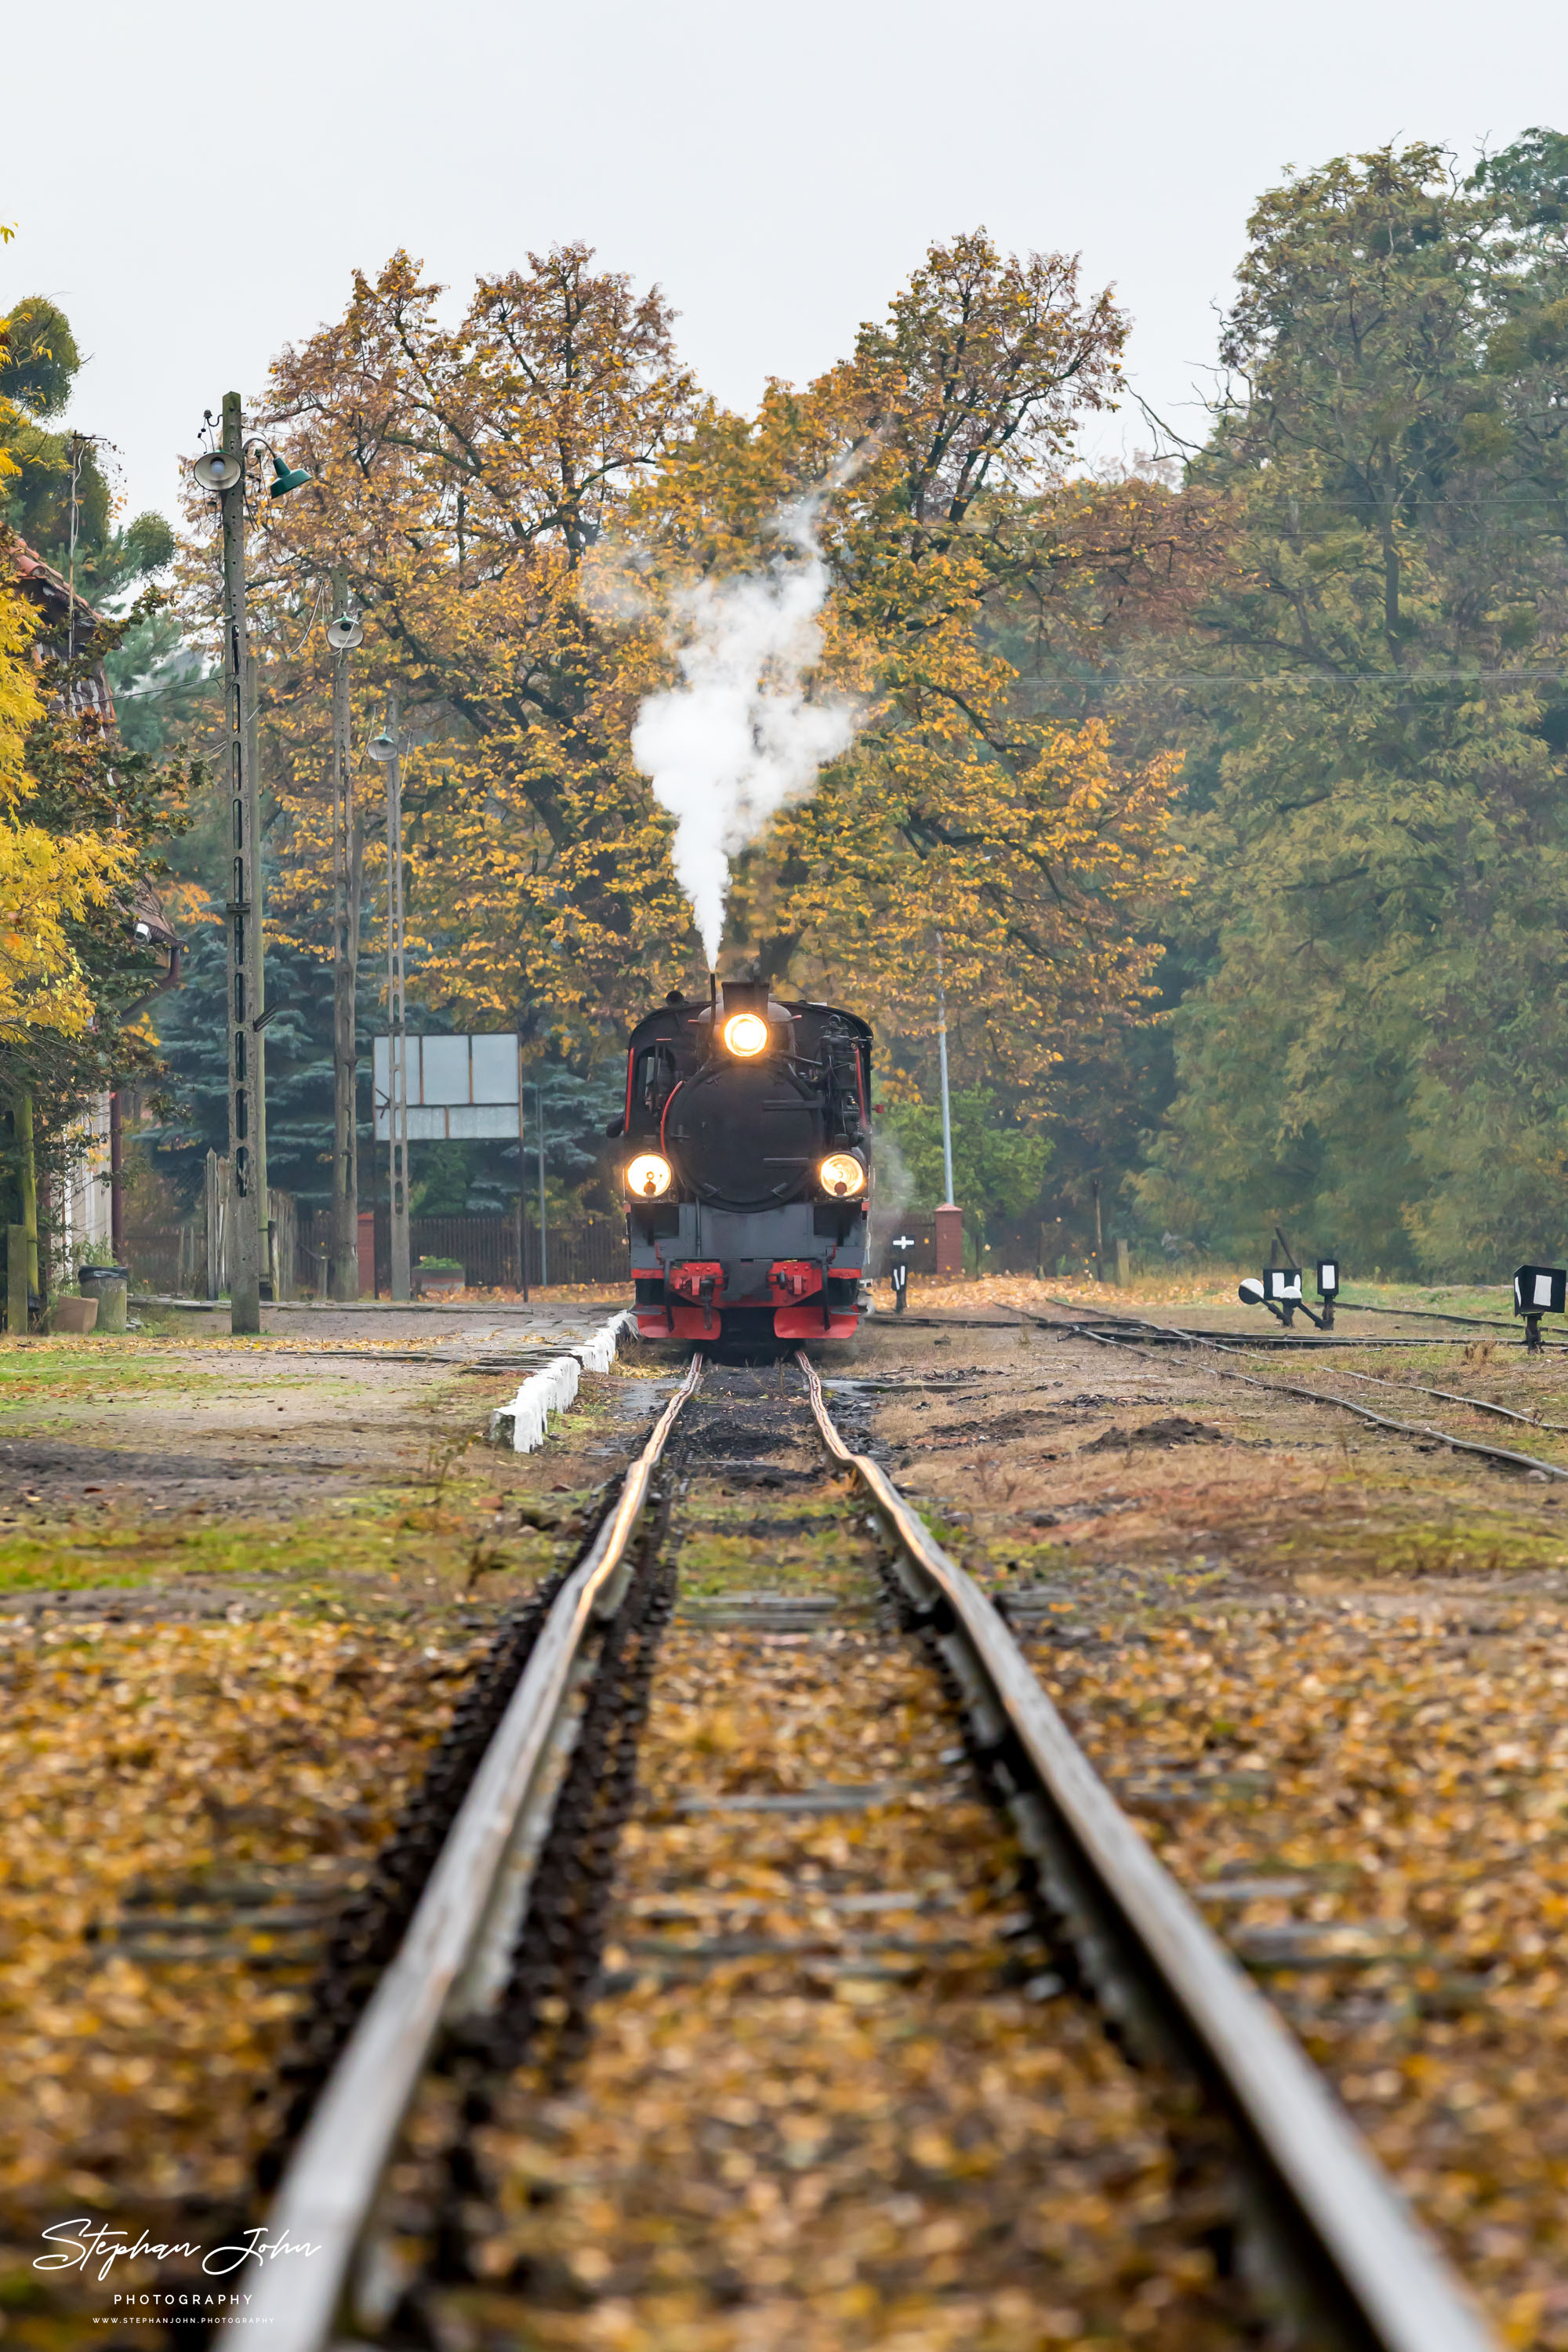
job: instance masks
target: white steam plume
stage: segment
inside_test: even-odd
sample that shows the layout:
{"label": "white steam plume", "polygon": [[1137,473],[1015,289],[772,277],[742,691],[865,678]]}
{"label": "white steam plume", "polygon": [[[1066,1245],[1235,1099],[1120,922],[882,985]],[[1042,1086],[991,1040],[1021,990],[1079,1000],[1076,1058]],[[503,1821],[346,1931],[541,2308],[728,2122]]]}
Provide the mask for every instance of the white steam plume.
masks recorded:
{"label": "white steam plume", "polygon": [[676,876],[690,902],[710,969],[716,967],[732,856],[756,838],[780,808],[810,793],[820,768],[846,750],[853,736],[857,715],[849,702],[808,702],[801,681],[821,652],[817,620],[830,581],[814,536],[821,494],[784,511],[779,533],[799,551],[798,561],[781,555],[764,571],[698,584],[674,603],[681,684],[644,701],[630,738],[634,761],[651,781],[655,797],[678,821],[672,856]]}

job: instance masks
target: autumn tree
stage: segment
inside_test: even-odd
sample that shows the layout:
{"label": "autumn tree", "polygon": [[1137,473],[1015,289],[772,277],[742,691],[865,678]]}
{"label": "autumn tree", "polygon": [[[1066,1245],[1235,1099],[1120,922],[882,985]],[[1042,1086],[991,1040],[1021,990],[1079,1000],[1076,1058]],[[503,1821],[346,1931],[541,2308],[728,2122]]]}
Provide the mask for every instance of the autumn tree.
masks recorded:
{"label": "autumn tree", "polygon": [[93,1001],[72,933],[107,903],[126,869],[122,853],[85,826],[58,830],[37,822],[37,781],[27,771],[27,752],[46,718],[31,652],[35,618],[13,586],[0,581],[0,1045],[16,1054],[35,1032],[79,1036],[92,1020]]}
{"label": "autumn tree", "polygon": [[1566,280],[1562,218],[1545,194],[1562,181],[1560,142],[1537,133],[1465,184],[1429,144],[1337,160],[1268,194],[1258,206],[1223,347],[1232,385],[1195,471],[1240,506],[1244,562],[1166,657],[1184,680],[1164,706],[1188,749],[1196,877],[1190,942],[1201,976],[1175,1017],[1179,1087],[1140,1189],[1149,1216],[1240,1251],[1281,1218],[1304,1247],[1314,1237],[1364,1264],[1493,1274],[1521,1249],[1554,1247],[1561,1234],[1568,1016],[1560,946],[1568,907],[1561,669],[1568,621],[1561,430]]}
{"label": "autumn tree", "polygon": [[[365,615],[366,644],[353,658],[356,744],[376,726],[394,685],[416,742],[405,778],[419,996],[452,1020],[508,1024],[590,1055],[595,1034],[673,978],[695,977],[696,946],[669,866],[669,826],[628,755],[633,721],[647,692],[668,682],[681,594],[700,581],[792,562],[807,509],[832,579],[818,691],[855,697],[860,723],[853,749],[739,866],[727,953],[755,956],[782,983],[850,996],[929,1055],[940,933],[960,1064],[976,1078],[1005,1079],[1031,1113],[1065,1051],[1136,1019],[1149,996],[1151,900],[1169,885],[1174,754],[1126,759],[1086,684],[1121,614],[1152,614],[1188,572],[1215,500],[1147,481],[1090,484],[1070,473],[1083,416],[1118,396],[1123,322],[1109,294],[1084,295],[1066,257],[1006,257],[980,232],[934,248],[848,359],[802,391],[774,383],[751,419],[701,402],[675,353],[664,305],[568,247],[480,284],[456,327],[406,255],[356,284],[344,319],[279,360],[268,394],[268,431],[310,484],[257,514],[253,604],[276,871],[270,910],[293,941],[321,942],[328,742],[327,582],[341,575]],[[1046,658],[1077,665],[1073,708],[1041,686]],[[215,566],[197,543],[186,576],[211,613]],[[379,783],[361,767],[357,782],[375,838]]]}
{"label": "autumn tree", "polygon": [[1082,417],[1117,397],[1125,323],[1108,293],[1082,296],[1075,262],[1061,256],[1005,257],[979,231],[932,249],[883,320],[863,327],[853,356],[802,394],[773,386],[755,423],[708,413],[642,505],[645,523],[675,562],[720,571],[779,554],[776,516],[794,500],[816,499],[821,542],[833,579],[822,683],[860,697],[862,720],[854,748],[742,866],[731,902],[733,922],[770,973],[854,999],[902,1035],[929,1040],[934,1025],[936,938],[941,935],[961,1058],[976,1071],[1040,1081],[1075,1034],[1138,1011],[1152,955],[1142,918],[1163,878],[1177,761],[1167,754],[1128,769],[1099,719],[1075,725],[1037,708],[1000,640],[1009,622],[1023,635],[1111,550],[1134,568],[1148,535],[1126,498],[1118,526],[1068,562],[1059,499]]}
{"label": "autumn tree", "polygon": [[286,814],[280,908],[308,929],[324,880],[325,656],[319,631],[292,650],[329,574],[341,571],[365,614],[366,646],[353,664],[359,745],[395,683],[416,745],[404,774],[415,946],[426,1000],[478,1024],[503,1020],[541,1034],[556,1022],[592,1025],[604,1004],[640,998],[679,961],[679,920],[661,819],[626,757],[631,719],[659,652],[648,627],[598,610],[584,592],[587,559],[623,518],[633,484],[686,427],[693,390],[674,353],[666,306],[573,246],[530,257],[528,268],[481,280],[457,327],[439,323],[437,289],[400,253],[374,281],[359,277],[343,320],[279,360],[268,392],[268,416],[311,485],[261,517],[257,598],[273,782]]}

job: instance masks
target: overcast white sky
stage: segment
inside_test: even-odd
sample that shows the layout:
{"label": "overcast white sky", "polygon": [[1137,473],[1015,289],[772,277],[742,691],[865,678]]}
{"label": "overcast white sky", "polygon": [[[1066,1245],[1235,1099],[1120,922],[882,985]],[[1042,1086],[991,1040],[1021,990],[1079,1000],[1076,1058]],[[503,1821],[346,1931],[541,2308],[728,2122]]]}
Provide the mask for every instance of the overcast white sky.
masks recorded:
{"label": "overcast white sky", "polygon": [[[401,243],[454,287],[560,238],[585,237],[606,264],[659,282],[679,311],[681,347],[707,385],[730,404],[751,406],[769,373],[804,381],[842,353],[934,239],[982,223],[1006,247],[1080,249],[1089,282],[1114,281],[1134,320],[1129,373],[1141,394],[1178,419],[1207,367],[1252,199],[1284,169],[1394,138],[1436,137],[1468,156],[1540,121],[1568,128],[1562,12],[1540,0],[1502,0],[1482,15],[1448,0],[1172,7],[1129,0],[1114,11],[992,0],[965,9],[918,0],[805,0],[765,11],[742,0],[525,0],[344,7],[283,0],[256,13],[180,0],[79,0],[58,16],[39,6],[8,12],[0,214],[18,233],[0,252],[0,302],[39,290],[62,302],[88,354],[70,420],[120,445],[128,516],[150,505],[176,512],[177,458],[226,388],[258,393],[272,352],[342,309],[355,264],[373,270]],[[1130,452],[1148,436],[1134,410],[1110,428]]]}

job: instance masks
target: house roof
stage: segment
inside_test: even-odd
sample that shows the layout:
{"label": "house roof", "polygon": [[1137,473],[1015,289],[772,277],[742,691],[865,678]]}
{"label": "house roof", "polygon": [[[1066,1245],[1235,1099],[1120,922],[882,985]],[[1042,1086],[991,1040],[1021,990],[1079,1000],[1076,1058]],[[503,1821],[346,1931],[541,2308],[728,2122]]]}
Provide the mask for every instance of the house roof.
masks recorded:
{"label": "house roof", "polygon": [[[0,540],[0,549],[26,595],[41,610],[50,629],[69,630],[73,599],[69,583],[16,533],[5,532]],[[88,643],[102,625],[104,617],[79,593],[74,597],[76,630],[81,642]]]}
{"label": "house roof", "polygon": [[[8,564],[23,593],[43,616],[42,637],[52,651],[58,652],[70,638],[73,609],[76,645],[89,652],[93,639],[106,625],[106,617],[79,594],[73,598],[69,583],[16,533],[0,529],[0,564]],[[95,660],[85,677],[79,677],[70,688],[68,698],[71,716],[92,710],[106,728],[117,723],[112,696],[101,660]]]}

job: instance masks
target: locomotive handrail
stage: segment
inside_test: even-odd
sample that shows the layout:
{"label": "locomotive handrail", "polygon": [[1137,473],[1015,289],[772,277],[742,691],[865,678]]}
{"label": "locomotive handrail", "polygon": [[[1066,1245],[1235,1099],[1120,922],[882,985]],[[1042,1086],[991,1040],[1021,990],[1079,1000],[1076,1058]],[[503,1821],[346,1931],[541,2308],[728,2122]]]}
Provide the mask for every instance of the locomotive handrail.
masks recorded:
{"label": "locomotive handrail", "polygon": [[552,1747],[558,1723],[571,1695],[579,1652],[594,1622],[619,1604],[618,1575],[674,1421],[700,1385],[705,1359],[698,1354],[668,1402],[584,1559],[557,1595],[522,1675],[447,1838],[399,1949],[380,1980],[338,2062],[279,2187],[268,2217],[268,2237],[295,2250],[264,2269],[243,2319],[227,2323],[219,2341],[255,2348],[254,2327],[271,2326],[266,2352],[319,2352],[329,2343],[357,2247],[403,2120],[447,2008],[486,1926],[495,1888]]}
{"label": "locomotive handrail", "polygon": [[827,1412],[816,1368],[798,1352],[817,1426],[830,1455],[858,1476],[900,1549],[905,1590],[925,1608],[994,1754],[999,1747],[1022,1839],[1042,1863],[1053,1895],[1065,1895],[1075,1943],[1091,1981],[1116,2011],[1139,2012],[1166,2053],[1183,2057],[1226,2109],[1255,2168],[1245,2182],[1262,2203],[1268,2246],[1293,2294],[1328,2322],[1331,2340],[1372,2352],[1492,2352],[1492,2340],[1467,2295],[1304,2053],[1116,1802],[1043,1689],[994,1605],[939,1543],[877,1463],[846,1446]]}

